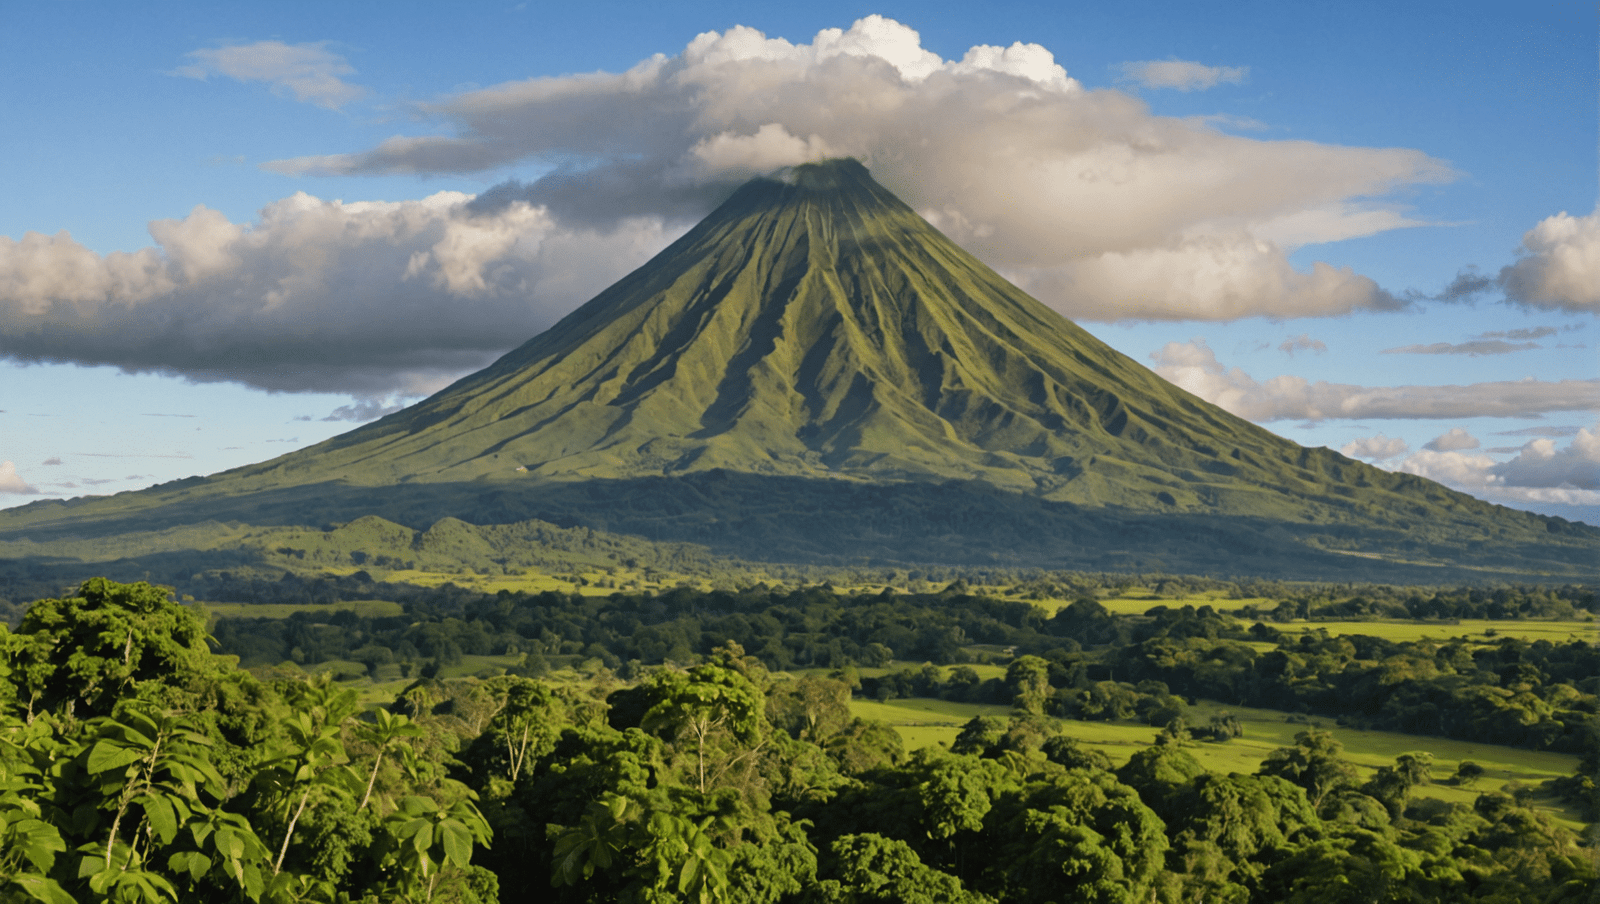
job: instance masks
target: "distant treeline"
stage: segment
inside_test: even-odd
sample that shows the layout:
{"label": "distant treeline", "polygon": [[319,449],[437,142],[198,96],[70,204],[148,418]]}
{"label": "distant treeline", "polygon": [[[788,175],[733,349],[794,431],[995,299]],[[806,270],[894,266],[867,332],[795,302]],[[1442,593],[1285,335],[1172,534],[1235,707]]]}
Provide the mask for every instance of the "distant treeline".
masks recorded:
{"label": "distant treeline", "polygon": [[[1034,605],[961,592],[846,594],[824,587],[709,592],[681,587],[661,594],[619,593],[600,598],[553,592],[480,594],[448,586],[411,595],[399,617],[365,617],[349,611],[275,619],[220,619],[212,630],[223,652],[238,655],[244,665],[353,661],[375,673],[382,666],[400,662],[404,674],[430,674],[466,655],[519,655],[516,672],[534,677],[548,670],[554,657],[590,659],[628,678],[649,664],[693,664],[731,640],[772,670],[879,668],[896,660],[924,661],[933,669],[860,680],[858,693],[873,697],[924,695],[987,702],[1013,702],[1017,691],[950,665],[1036,656],[1044,675],[1036,710],[1074,718],[1144,718],[1196,697],[1338,718],[1354,725],[1571,752],[1598,743],[1594,733],[1600,701],[1600,649],[1582,640],[1559,643],[1502,638],[1490,645],[1465,641],[1398,643],[1361,635],[1329,636],[1325,630],[1285,636],[1264,621],[1250,624],[1206,606],[1155,606],[1140,616],[1113,616],[1097,601],[1083,597],[1049,617]],[[1558,592],[1537,589],[1499,599],[1506,611],[1562,599]]]}
{"label": "distant treeline", "polygon": [[[1011,587],[1011,594],[1032,600],[1069,600],[1114,597],[1133,589],[1150,595],[1152,606],[1206,594],[1229,600],[1271,600],[1277,605],[1248,605],[1239,611],[1245,617],[1275,620],[1377,618],[1452,619],[1574,618],[1585,612],[1600,614],[1600,589],[1593,585],[1410,586],[1361,583],[1304,583],[1245,577],[1229,579],[1159,573],[1080,572],[961,567],[891,568],[832,568],[798,565],[763,565],[780,588],[786,583],[854,586],[879,584],[948,592],[971,592],[973,587]],[[174,586],[197,599],[255,603],[325,604],[346,600],[378,599],[402,602],[448,600],[463,602],[479,594],[453,584],[431,587],[379,580],[365,570],[346,575],[242,572],[224,570],[194,574]]]}

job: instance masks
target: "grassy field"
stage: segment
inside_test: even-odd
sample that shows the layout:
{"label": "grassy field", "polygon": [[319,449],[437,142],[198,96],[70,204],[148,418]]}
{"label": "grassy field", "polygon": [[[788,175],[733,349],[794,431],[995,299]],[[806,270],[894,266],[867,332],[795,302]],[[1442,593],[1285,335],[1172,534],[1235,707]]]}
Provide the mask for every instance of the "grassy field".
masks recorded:
{"label": "grassy field", "polygon": [[[1180,598],[1162,596],[1147,588],[1134,587],[1123,590],[1115,596],[1100,598],[1096,600],[1109,612],[1116,615],[1140,615],[1157,606],[1180,607],[1187,605],[1198,607],[1209,605],[1218,612],[1230,612],[1249,606],[1265,609],[1275,608],[1279,601],[1267,598],[1248,598],[1232,599],[1222,592],[1201,593]],[[1042,599],[1024,600],[1020,597],[1003,593],[999,594],[1008,598],[1029,602],[1052,615],[1075,600],[1069,599]],[[992,591],[998,588],[984,588]]]}
{"label": "grassy field", "polygon": [[[379,571],[382,580],[425,587],[438,587],[448,583],[482,593],[497,593],[502,590],[534,594],[549,591],[568,593],[576,592],[586,596],[606,596],[625,589],[655,591],[671,588],[686,579],[678,575],[657,572],[647,581],[642,573],[619,570],[615,573],[600,571],[552,574],[529,568],[514,574],[480,573],[472,570],[454,571],[440,571],[421,569],[394,569]],[[331,573],[354,573],[355,567],[342,567],[327,570]]]}
{"label": "grassy field", "polygon": [[[1252,774],[1275,748],[1293,745],[1295,735],[1312,727],[1328,730],[1345,746],[1344,757],[1357,766],[1363,780],[1404,753],[1431,753],[1434,782],[1417,793],[1442,800],[1471,804],[1481,792],[1517,785],[1534,786],[1548,779],[1571,774],[1578,762],[1574,755],[1380,731],[1366,731],[1336,726],[1326,719],[1287,721],[1284,712],[1236,707],[1202,701],[1187,712],[1190,724],[1204,724],[1214,715],[1229,711],[1243,722],[1244,736],[1224,743],[1200,741],[1185,747],[1208,771]],[[880,702],[853,700],[850,707],[854,716],[886,722],[900,734],[908,750],[937,745],[950,746],[963,724],[978,715],[1006,717],[1011,711],[1008,706],[973,704],[918,698]],[[1153,744],[1158,729],[1132,722],[1088,722],[1056,720],[1066,735],[1102,752],[1120,767],[1136,752]],[[1442,783],[1467,759],[1486,770],[1470,789]],[[1570,828],[1582,828],[1575,812],[1566,810],[1553,800],[1538,800],[1538,804]]]}
{"label": "grassy field", "polygon": [[1514,637],[1531,642],[1547,640],[1553,643],[1565,643],[1575,639],[1591,643],[1600,641],[1600,624],[1591,620],[1506,620],[1464,619],[1451,623],[1419,622],[1404,620],[1325,621],[1299,621],[1273,624],[1275,628],[1286,633],[1299,633],[1323,628],[1333,635],[1359,634],[1378,637],[1395,642],[1411,642],[1426,639],[1438,641],[1464,636],[1472,641],[1491,643],[1501,638]]}
{"label": "grassy field", "polygon": [[328,615],[340,611],[352,611],[364,617],[388,617],[402,614],[402,606],[397,602],[381,600],[350,600],[327,604],[259,604],[232,602],[209,602],[192,604],[212,617],[282,619],[298,612],[303,612],[312,615]]}
{"label": "grassy field", "polygon": [[[857,674],[861,677],[881,677],[890,673],[908,670],[919,671],[925,663],[907,660],[893,660],[889,665],[878,667],[856,667]],[[988,663],[969,663],[965,665],[974,670],[981,680],[1004,677],[1007,666]],[[793,674],[812,674],[826,677],[835,670],[825,668],[799,670]],[[956,666],[939,666],[942,675],[948,678],[950,671]]]}

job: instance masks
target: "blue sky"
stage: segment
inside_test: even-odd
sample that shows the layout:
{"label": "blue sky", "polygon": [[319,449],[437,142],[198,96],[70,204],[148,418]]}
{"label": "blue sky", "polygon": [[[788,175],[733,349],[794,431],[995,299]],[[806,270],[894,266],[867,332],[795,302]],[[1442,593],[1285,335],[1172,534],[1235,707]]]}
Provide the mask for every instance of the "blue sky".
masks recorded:
{"label": "blue sky", "polygon": [[0,97],[6,189],[0,227],[0,504],[117,491],[259,461],[336,434],[493,360],[649,257],[749,175],[819,156],[850,153],[960,243],[1099,337],[1189,389],[1294,440],[1426,476],[1502,504],[1600,523],[1600,448],[1594,314],[1600,307],[1595,8],[1592,4],[954,3],[253,4],[48,2],[10,9],[0,46],[12,87]]}

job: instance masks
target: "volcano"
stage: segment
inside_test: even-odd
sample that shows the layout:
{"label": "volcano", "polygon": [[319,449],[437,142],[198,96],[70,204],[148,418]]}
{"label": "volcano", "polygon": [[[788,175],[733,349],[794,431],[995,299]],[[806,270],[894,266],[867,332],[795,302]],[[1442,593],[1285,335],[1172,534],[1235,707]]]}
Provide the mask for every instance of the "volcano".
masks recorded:
{"label": "volcano", "polygon": [[1485,554],[1530,573],[1592,571],[1599,530],[1488,504],[1414,476],[1385,472],[1325,449],[1305,449],[1177,388],[1033,299],[945,237],[851,160],[833,160],[750,181],[661,254],[499,361],[401,412],[273,461],[107,499],[35,504],[0,515],[0,537],[172,526],[206,520],[312,524],[373,514],[422,528],[447,515],[482,524],[537,518],[707,544],[757,558],[949,557],[1040,564],[1140,563],[1192,569],[1219,557],[1228,569],[1249,572],[1249,556],[1323,562],[1325,573],[1363,556],[1439,564]]}

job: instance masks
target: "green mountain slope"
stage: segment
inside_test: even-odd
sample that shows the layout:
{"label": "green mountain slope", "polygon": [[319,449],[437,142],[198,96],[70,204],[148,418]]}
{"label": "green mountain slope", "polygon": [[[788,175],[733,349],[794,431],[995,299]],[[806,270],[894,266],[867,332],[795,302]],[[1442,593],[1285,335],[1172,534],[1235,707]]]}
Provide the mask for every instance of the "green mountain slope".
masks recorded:
{"label": "green mountain slope", "polygon": [[[1327,548],[1391,548],[1396,536],[1438,538],[1434,559],[1468,552],[1474,543],[1538,551],[1591,571],[1600,531],[1494,506],[1415,477],[1385,472],[1326,450],[1300,447],[1168,384],[1022,292],[943,236],[850,159],[796,167],[786,178],[753,180],[660,255],[492,366],[397,414],[283,458],[205,478],[99,501],[38,505],[0,514],[0,537],[65,529],[105,531],[229,518],[254,523],[314,523],[375,513],[421,528],[446,515],[487,523],[551,516],[670,538],[738,535],[737,516],[775,497],[844,496],[839,516],[883,523],[883,511],[850,513],[851,488],[898,486],[904,512],[940,505],[916,487],[955,482],[1032,501],[1020,506],[1067,526],[1040,536],[1079,539],[1089,510],[1097,524],[1128,517],[1180,516],[1186,531],[1203,518],[1232,518],[1254,534],[1278,525],[1298,526],[1275,544],[1305,544],[1306,527],[1318,527]],[[888,549],[928,520],[925,512],[883,529]],[[707,480],[725,472],[744,476],[731,484]],[[783,546],[781,513],[772,543]]]}

